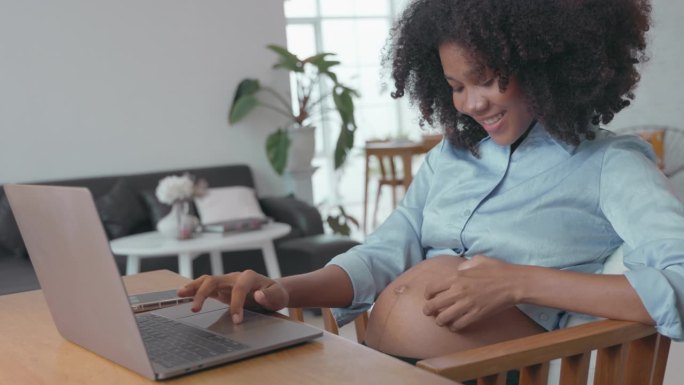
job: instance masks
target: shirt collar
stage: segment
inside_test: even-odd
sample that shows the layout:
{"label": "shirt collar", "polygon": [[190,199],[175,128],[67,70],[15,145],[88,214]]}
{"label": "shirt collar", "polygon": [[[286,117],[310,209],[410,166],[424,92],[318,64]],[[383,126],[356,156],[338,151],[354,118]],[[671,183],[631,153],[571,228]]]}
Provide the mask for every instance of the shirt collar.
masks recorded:
{"label": "shirt collar", "polygon": [[[529,133],[527,136],[519,146],[519,148],[530,144],[531,143],[536,143],[540,142],[552,143],[564,149],[569,154],[573,154],[576,150],[578,146],[570,143],[567,143],[555,137],[549,133],[543,125],[538,120],[535,125],[531,128]],[[490,141],[492,137],[486,136],[479,142],[481,144],[486,141]],[[592,126],[589,130],[595,131],[596,127]]]}

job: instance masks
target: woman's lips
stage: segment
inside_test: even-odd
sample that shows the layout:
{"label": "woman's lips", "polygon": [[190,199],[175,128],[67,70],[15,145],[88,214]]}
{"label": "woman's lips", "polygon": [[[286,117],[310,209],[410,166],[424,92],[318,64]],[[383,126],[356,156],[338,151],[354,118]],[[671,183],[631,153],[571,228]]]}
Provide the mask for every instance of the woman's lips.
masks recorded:
{"label": "woman's lips", "polygon": [[505,112],[500,112],[502,113],[497,114],[486,119],[480,120],[480,123],[485,130],[490,134],[496,132],[500,128]]}

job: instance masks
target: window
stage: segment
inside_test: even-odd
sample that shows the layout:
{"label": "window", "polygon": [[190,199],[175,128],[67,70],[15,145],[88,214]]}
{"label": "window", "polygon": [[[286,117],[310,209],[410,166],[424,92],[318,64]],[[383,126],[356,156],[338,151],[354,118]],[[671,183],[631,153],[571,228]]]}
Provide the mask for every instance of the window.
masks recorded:
{"label": "window", "polygon": [[[356,100],[356,118],[358,127],[355,137],[355,148],[348,158],[343,170],[337,175],[333,170],[332,155],[338,132],[336,117],[329,116],[326,121],[314,122],[317,128],[315,165],[320,169],[314,174],[314,203],[330,207],[342,204],[348,212],[360,219],[363,199],[363,153],[361,149],[367,139],[407,136],[420,136],[416,118],[408,110],[406,102],[393,100],[390,96],[389,75],[382,72],[381,57],[395,15],[403,9],[409,0],[286,0],[284,4],[287,21],[287,32],[288,48],[299,56],[304,57],[320,52],[334,52],[342,64],[335,69],[341,81],[356,89],[362,96]],[[338,185],[343,185],[344,189],[338,189]]]}

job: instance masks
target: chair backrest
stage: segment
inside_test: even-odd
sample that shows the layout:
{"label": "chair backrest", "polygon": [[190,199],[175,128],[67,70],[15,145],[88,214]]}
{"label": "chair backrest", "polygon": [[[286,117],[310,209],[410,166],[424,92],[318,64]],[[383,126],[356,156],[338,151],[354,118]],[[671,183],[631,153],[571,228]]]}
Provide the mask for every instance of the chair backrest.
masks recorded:
{"label": "chair backrest", "polygon": [[662,166],[661,168],[666,176],[670,177],[684,170],[684,154],[681,150],[684,146],[684,130],[675,127],[660,125],[636,125],[634,126],[624,127],[614,130],[618,133],[625,134],[635,134],[640,136],[649,142],[653,147],[654,151],[661,162]]}
{"label": "chair backrest", "polygon": [[403,184],[403,167],[399,169],[398,164],[402,163],[396,161],[396,155],[394,155],[389,151],[382,149],[368,150],[369,144],[390,143],[390,140],[368,140],[366,143],[366,153],[369,161],[374,158],[379,170],[380,176],[379,180],[381,184]]}
{"label": "chair backrest", "polygon": [[[593,384],[598,385],[662,385],[670,347],[670,339],[661,335],[651,326],[629,321],[603,320],[521,338],[419,361],[416,366],[456,381],[477,380],[477,385],[506,385],[506,373],[511,370],[520,370],[520,385],[549,385],[549,367],[552,360],[561,359],[560,385],[583,385],[588,384],[592,351],[597,356]],[[364,313],[355,319],[357,339],[360,343],[364,341],[368,314]],[[338,328],[329,309],[323,308],[324,329],[338,336]],[[290,309],[290,317],[303,322],[302,309]]]}
{"label": "chair backrest", "polygon": [[594,379],[594,385],[611,385],[615,384],[636,385],[662,385],[671,340],[658,334],[653,327],[634,322],[625,321],[603,320],[509,341],[460,352],[440,357],[419,361],[417,365],[422,368],[457,381],[477,379],[479,385],[491,384],[495,385],[504,384],[507,370],[520,369],[520,385],[544,385],[548,383],[548,370],[550,360],[561,359],[560,385],[587,384],[591,352],[596,351],[597,361]]}

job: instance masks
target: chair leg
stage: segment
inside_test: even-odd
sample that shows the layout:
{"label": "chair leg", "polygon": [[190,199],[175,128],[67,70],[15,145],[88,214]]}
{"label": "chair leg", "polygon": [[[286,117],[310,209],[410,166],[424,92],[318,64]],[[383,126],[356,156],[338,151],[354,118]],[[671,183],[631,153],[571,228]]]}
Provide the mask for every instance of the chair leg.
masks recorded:
{"label": "chair leg", "polygon": [[363,223],[363,231],[364,235],[367,234],[367,230],[368,226],[367,224],[368,204],[368,196],[369,174],[369,161],[370,157],[366,154],[365,161],[365,176],[364,191]]}
{"label": "chair leg", "polygon": [[654,365],[654,371],[652,379],[652,385],[661,385],[663,384],[666,365],[668,360],[670,345],[671,340],[667,337],[659,335],[658,339],[658,343],[656,353],[656,357]]}
{"label": "chair leg", "polygon": [[396,208],[397,204],[397,190],[399,187],[395,185],[392,185],[392,200],[393,208]]}
{"label": "chair leg", "polygon": [[379,205],[380,197],[382,186],[382,184],[378,183],[376,197],[374,210],[373,217],[373,221],[372,223],[373,227],[373,231],[377,226],[377,217]]}

